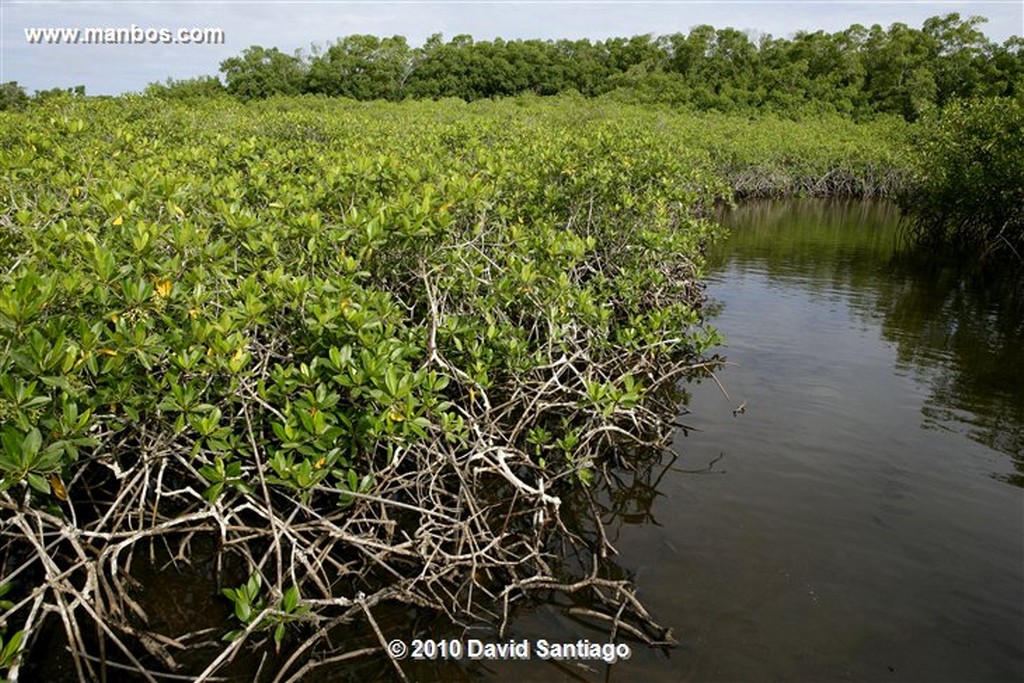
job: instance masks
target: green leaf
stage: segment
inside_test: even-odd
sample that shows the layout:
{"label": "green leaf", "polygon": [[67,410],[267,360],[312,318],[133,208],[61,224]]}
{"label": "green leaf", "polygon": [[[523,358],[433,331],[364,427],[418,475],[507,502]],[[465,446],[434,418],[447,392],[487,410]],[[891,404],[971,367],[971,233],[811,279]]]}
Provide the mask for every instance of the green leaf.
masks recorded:
{"label": "green leaf", "polygon": [[48,473],[59,469],[60,463],[64,454],[64,444],[59,442],[49,446],[43,453],[39,455],[32,464],[33,469],[39,472]]}
{"label": "green leaf", "polygon": [[31,462],[34,457],[38,452],[41,446],[42,440],[40,432],[37,428],[32,428],[26,436],[22,444],[23,462],[27,463]]}
{"label": "green leaf", "polygon": [[234,612],[239,621],[243,623],[248,624],[252,616],[252,612],[251,605],[245,601],[237,601],[235,604],[235,608]]}
{"label": "green leaf", "polygon": [[223,478],[216,468],[210,465],[204,465],[199,469],[199,473],[210,482],[220,482]]}
{"label": "green leaf", "polygon": [[14,428],[9,427],[5,428],[0,439],[3,445],[5,453],[12,458],[16,459],[16,462],[20,465],[22,461],[22,439],[19,434]]}
{"label": "green leaf", "polygon": [[253,601],[258,595],[262,585],[262,579],[259,572],[254,572],[245,585],[245,594]]}
{"label": "green leaf", "polygon": [[[21,463],[10,456],[6,453],[0,453],[0,470],[13,473],[15,472],[19,472],[25,468]],[[19,448],[19,454],[20,452],[20,446]]]}
{"label": "green leaf", "polygon": [[398,380],[393,367],[389,366],[385,373],[385,387],[387,390],[389,395],[393,397],[397,396],[398,392]]}
{"label": "green leaf", "polygon": [[46,495],[49,495],[51,491],[50,485],[46,478],[34,472],[29,472],[26,476],[28,482],[31,487],[37,491]]}
{"label": "green leaf", "polygon": [[24,631],[17,631],[10,639],[0,652],[0,667],[9,668],[14,662],[24,636]]}
{"label": "green leaf", "polygon": [[284,592],[282,603],[283,611],[290,613],[294,611],[298,603],[300,597],[297,585],[293,585]]}
{"label": "green leaf", "polygon": [[203,494],[203,498],[212,504],[221,494],[225,483],[218,482],[206,489]]}

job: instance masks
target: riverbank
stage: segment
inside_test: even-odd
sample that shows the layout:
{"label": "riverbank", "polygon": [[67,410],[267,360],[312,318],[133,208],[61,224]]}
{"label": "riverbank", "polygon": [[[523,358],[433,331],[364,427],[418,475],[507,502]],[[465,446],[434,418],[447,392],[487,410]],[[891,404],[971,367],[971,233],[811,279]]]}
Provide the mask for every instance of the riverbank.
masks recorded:
{"label": "riverbank", "polygon": [[[676,617],[673,625],[686,645],[668,664],[641,652],[621,679],[657,681],[814,680],[1016,680],[1024,671],[1024,520],[1020,514],[1024,466],[1024,310],[1013,303],[1011,274],[964,282],[953,265],[899,253],[900,211],[887,202],[781,200],[740,206],[724,219],[732,231],[709,259],[708,294],[721,310],[714,322],[726,338],[729,364],[718,375],[734,401],[726,403],[714,382],[691,386],[690,435],[676,438],[677,470],[698,469],[715,460],[711,474],[668,474],[649,508],[658,525],[613,524],[621,553],[654,605]],[[746,412],[734,417],[732,407],[746,400]]]}
{"label": "riverbank", "polygon": [[1024,272],[1024,166],[1020,162],[1024,149],[1024,93],[1014,98],[992,98],[955,102],[923,122],[914,133],[913,179],[898,196],[901,208],[906,216],[906,228],[913,241],[932,249],[947,249],[961,258],[968,256],[988,269],[1008,268],[1019,274]]}

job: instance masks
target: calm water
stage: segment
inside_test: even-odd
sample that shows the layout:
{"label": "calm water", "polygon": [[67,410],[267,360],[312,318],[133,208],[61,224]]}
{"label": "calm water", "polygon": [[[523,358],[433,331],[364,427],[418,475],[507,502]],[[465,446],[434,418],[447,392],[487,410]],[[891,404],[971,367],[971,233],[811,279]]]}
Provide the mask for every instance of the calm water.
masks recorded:
{"label": "calm water", "polygon": [[[674,627],[682,645],[667,655],[644,650],[608,671],[567,673],[564,669],[500,667],[497,672],[548,680],[709,680],[919,681],[1024,680],[1024,390],[1024,316],[1007,283],[963,279],[947,268],[894,256],[897,213],[886,204],[805,202],[748,205],[726,216],[733,233],[717,257],[708,292],[721,307],[716,324],[727,336],[729,366],[719,374],[730,400],[710,381],[693,387],[686,423],[699,430],[674,440],[682,456],[660,482],[646,522],[630,523],[644,515],[622,516],[613,521],[622,567],[633,574],[656,618]],[[543,609],[519,621],[520,633],[533,637],[598,635]],[[681,472],[700,469],[715,461],[706,474]],[[745,412],[734,416],[733,409],[745,401]]]}
{"label": "calm water", "polygon": [[[605,493],[611,537],[620,552],[617,568],[634,578],[655,619],[673,628],[682,645],[668,653],[636,647],[631,661],[589,668],[536,661],[406,669],[414,679],[581,681],[1024,681],[1024,327],[1024,310],[1013,282],[967,278],[931,258],[895,257],[898,215],[892,206],[874,203],[801,202],[747,204],[724,218],[733,231],[716,256],[708,291],[720,310],[715,323],[726,335],[729,366],[718,374],[730,398],[710,380],[689,388],[691,412],[680,419],[695,429],[674,439],[679,458]],[[567,641],[606,638],[608,633],[567,617],[553,604],[519,615],[508,637]],[[424,623],[414,627],[419,637],[438,637],[443,627]],[[369,676],[389,680],[387,664],[378,664]],[[494,633],[467,634],[494,642]]]}

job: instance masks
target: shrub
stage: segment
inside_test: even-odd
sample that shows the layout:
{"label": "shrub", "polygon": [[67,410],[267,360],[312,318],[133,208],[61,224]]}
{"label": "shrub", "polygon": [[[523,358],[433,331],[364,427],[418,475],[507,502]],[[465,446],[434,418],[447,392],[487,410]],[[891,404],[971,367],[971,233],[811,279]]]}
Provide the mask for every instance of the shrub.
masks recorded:
{"label": "shrub", "polygon": [[1013,98],[990,98],[953,102],[938,115],[923,123],[918,139],[917,176],[909,191],[900,196],[900,204],[907,214],[910,231],[917,239],[931,245],[944,245],[990,262],[1007,261],[1024,266],[1024,147],[1024,97]]}

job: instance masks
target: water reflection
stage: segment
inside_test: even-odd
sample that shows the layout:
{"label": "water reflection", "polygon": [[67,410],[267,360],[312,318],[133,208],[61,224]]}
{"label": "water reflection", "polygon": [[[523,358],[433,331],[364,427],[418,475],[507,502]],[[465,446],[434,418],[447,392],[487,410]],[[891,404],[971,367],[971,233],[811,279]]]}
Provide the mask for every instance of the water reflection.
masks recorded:
{"label": "water reflection", "polygon": [[1010,278],[995,278],[976,273],[965,273],[956,264],[911,253],[892,258],[892,284],[881,293],[878,307],[884,312],[883,333],[897,344],[900,367],[917,373],[932,389],[923,409],[924,421],[929,427],[953,429],[1012,458],[1016,472],[996,475],[1018,486],[1024,486],[1024,318],[1020,282]]}
{"label": "water reflection", "polygon": [[730,212],[725,221],[739,227],[713,257],[720,268],[727,262],[734,273],[760,272],[773,283],[798,281],[803,290],[850,308],[850,313],[870,325],[879,325],[883,339],[895,345],[898,371],[910,374],[929,390],[921,409],[923,427],[956,431],[1009,457],[1013,469],[1001,467],[992,475],[1018,486],[1024,486],[1024,296],[1019,278],[975,272],[948,256],[899,248],[898,211],[888,203],[809,201],[749,203]]}
{"label": "water reflection", "polygon": [[[734,230],[716,255],[708,292],[722,304],[715,324],[728,338],[724,354],[731,363],[718,375],[730,394],[728,402],[713,383],[691,388],[691,435],[674,439],[684,458],[676,467],[698,471],[716,457],[715,476],[667,475],[659,485],[650,515],[662,523],[620,526],[620,560],[661,615],[668,615],[683,645],[665,662],[639,655],[630,664],[632,676],[651,681],[848,680],[922,681],[1022,680],[1024,665],[1024,512],[1020,484],[1022,372],[1019,302],[998,283],[963,276],[933,256],[896,255],[898,214],[885,204],[803,201],[792,203],[749,204],[725,217]],[[732,413],[745,400],[746,413]]]}

